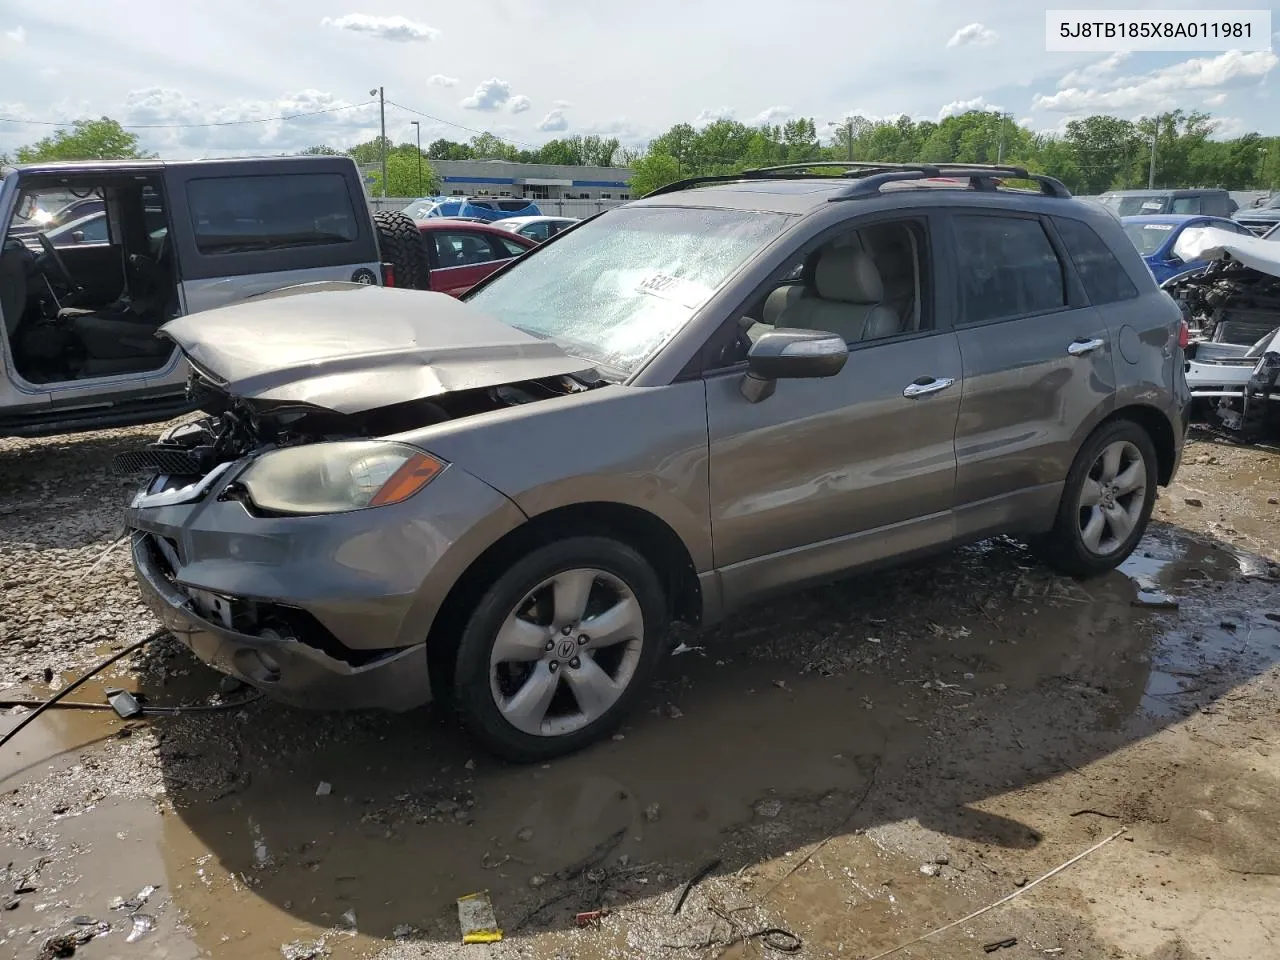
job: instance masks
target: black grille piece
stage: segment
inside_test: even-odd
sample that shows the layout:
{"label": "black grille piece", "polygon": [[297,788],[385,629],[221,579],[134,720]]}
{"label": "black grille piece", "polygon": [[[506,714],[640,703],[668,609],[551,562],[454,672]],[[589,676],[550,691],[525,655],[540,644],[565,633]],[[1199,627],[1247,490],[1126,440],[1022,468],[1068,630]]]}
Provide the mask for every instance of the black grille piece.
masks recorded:
{"label": "black grille piece", "polygon": [[157,474],[188,476],[200,476],[208,471],[208,450],[186,450],[169,448],[150,447],[118,454],[112,459],[112,471],[118,475]]}

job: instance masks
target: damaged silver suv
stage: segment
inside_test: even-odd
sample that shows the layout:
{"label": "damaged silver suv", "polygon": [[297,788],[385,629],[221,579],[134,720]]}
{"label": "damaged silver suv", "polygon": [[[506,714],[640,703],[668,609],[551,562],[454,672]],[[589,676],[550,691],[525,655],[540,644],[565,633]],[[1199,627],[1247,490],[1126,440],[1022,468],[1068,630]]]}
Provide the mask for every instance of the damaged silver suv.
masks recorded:
{"label": "damaged silver suv", "polygon": [[194,397],[207,415],[120,459],[120,469],[151,474],[127,514],[138,581],[149,607],[204,661],[294,705],[405,708],[442,696],[488,750],[524,762],[563,754],[603,737],[620,723],[667,650],[672,619],[706,625],[767,594],[1001,533],[1023,536],[1058,570],[1083,577],[1112,569],[1130,554],[1147,524],[1158,485],[1169,484],[1179,464],[1187,422],[1181,318],[1111,214],[1072,198],[1060,182],[1015,168],[851,165],[834,173],[790,166],[678,183],[573,227],[492,276],[463,297],[335,283],[305,286],[170,322],[163,330],[189,359]]}

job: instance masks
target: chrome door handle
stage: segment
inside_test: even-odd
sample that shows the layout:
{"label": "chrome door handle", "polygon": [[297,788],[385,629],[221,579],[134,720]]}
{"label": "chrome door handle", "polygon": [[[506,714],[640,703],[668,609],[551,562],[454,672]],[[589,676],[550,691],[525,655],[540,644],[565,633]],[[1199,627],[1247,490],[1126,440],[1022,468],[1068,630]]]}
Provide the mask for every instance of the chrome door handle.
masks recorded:
{"label": "chrome door handle", "polygon": [[1077,340],[1073,342],[1068,346],[1067,351],[1071,356],[1080,356],[1085,355],[1103,346],[1106,342],[1101,339],[1091,339],[1089,340]]}
{"label": "chrome door handle", "polygon": [[918,381],[909,384],[903,391],[903,396],[907,398],[916,398],[932,394],[948,388],[954,384],[954,379],[945,378],[943,379],[933,379],[923,383]]}

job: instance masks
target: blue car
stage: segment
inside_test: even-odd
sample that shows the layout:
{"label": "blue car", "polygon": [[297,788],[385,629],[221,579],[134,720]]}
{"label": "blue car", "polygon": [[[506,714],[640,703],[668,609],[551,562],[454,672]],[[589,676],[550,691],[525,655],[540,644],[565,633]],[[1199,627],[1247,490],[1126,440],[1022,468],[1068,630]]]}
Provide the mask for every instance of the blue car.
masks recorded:
{"label": "blue car", "polygon": [[1126,233],[1145,260],[1158,284],[1174,276],[1207,265],[1207,261],[1186,263],[1173,255],[1173,247],[1184,230],[1190,227],[1215,227],[1245,236],[1254,236],[1246,227],[1229,219],[1198,215],[1176,214],[1121,217],[1121,222]]}

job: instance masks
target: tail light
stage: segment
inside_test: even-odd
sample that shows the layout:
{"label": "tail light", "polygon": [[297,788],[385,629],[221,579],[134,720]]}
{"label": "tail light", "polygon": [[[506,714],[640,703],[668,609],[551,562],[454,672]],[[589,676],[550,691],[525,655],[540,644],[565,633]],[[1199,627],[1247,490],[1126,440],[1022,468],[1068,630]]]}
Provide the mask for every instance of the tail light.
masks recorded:
{"label": "tail light", "polygon": [[383,286],[388,287],[396,287],[396,277],[394,264],[389,262],[384,262],[381,264],[382,272],[382,278]]}
{"label": "tail light", "polygon": [[1180,320],[1178,335],[1178,346],[1185,351],[1188,347],[1190,343],[1190,330],[1189,325],[1185,319]]}

